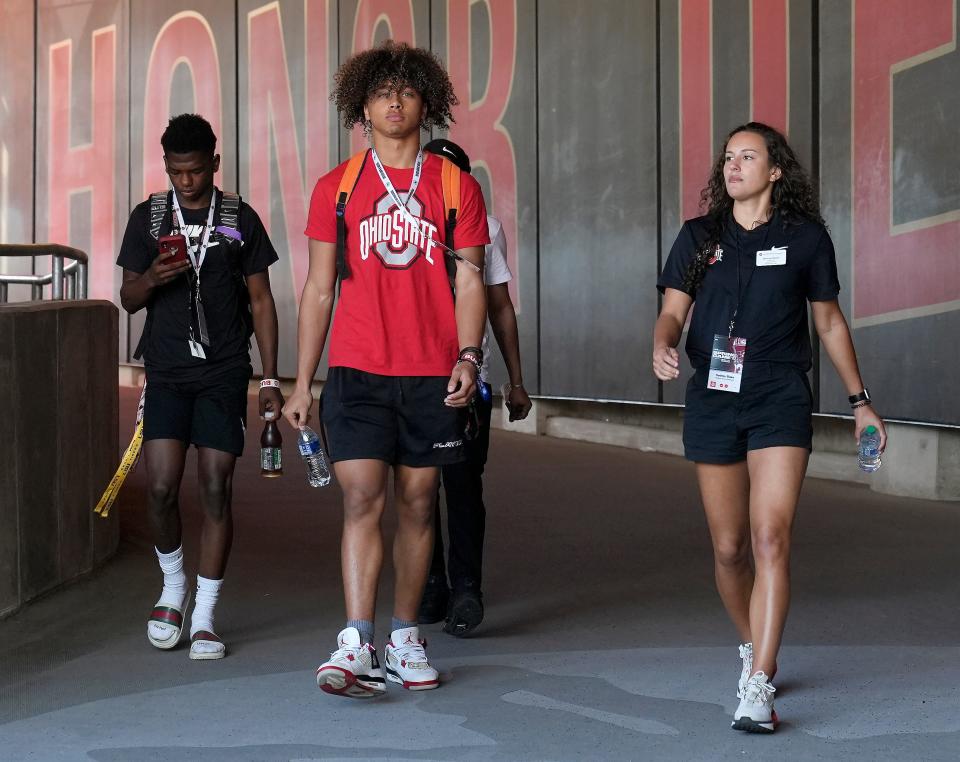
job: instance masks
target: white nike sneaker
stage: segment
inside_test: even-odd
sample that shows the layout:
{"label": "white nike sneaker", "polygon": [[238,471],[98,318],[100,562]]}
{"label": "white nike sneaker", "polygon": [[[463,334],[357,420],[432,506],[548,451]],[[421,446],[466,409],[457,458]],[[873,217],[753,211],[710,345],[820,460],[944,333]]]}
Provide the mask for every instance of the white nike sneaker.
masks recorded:
{"label": "white nike sneaker", "polygon": [[744,643],[739,646],[739,654],[742,661],[742,669],[738,684],[737,697],[742,699],[746,685],[749,680],[752,673],[753,659],[753,652],[752,643]]}
{"label": "white nike sneaker", "polygon": [[437,688],[439,684],[438,672],[429,663],[425,651],[426,641],[419,639],[418,626],[393,631],[385,649],[384,658],[388,680],[401,684],[403,688],[410,690],[427,690]]}
{"label": "white nike sneaker", "polygon": [[759,733],[773,733],[778,722],[778,718],[774,708],[773,695],[776,690],[769,681],[765,673],[761,671],[751,675],[744,689],[744,694],[736,711],[730,727],[743,731]]}
{"label": "white nike sneaker", "polygon": [[349,626],[338,634],[338,649],[330,655],[330,659],[317,669],[317,684],[325,693],[356,698],[370,698],[385,694],[385,682],[376,651],[370,643],[361,644],[360,632],[355,628]]}

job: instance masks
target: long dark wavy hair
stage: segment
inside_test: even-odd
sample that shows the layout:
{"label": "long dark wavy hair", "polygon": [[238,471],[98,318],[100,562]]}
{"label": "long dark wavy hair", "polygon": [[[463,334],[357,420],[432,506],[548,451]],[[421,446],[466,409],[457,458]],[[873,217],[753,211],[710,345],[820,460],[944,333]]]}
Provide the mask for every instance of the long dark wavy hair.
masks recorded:
{"label": "long dark wavy hair", "polygon": [[437,56],[430,51],[387,39],[378,46],[355,54],[343,63],[334,76],[335,87],[331,96],[347,129],[365,123],[364,108],[369,97],[379,88],[385,85],[396,87],[411,86],[419,92],[426,107],[426,115],[422,125],[423,129],[437,128],[446,130],[454,120],[451,111],[458,101],[447,73]]}
{"label": "long dark wavy hair", "polygon": [[798,224],[805,220],[825,224],[820,212],[818,194],[809,175],[799,162],[785,137],[776,129],[760,122],[749,122],[732,129],[724,140],[713,166],[707,186],[701,191],[700,208],[705,209],[708,220],[708,235],[685,273],[684,286],[692,295],[700,285],[706,272],[708,261],[712,256],[720,240],[721,234],[731,217],[734,201],[726,191],[723,171],[727,144],[733,136],[741,132],[752,132],[764,138],[771,168],[778,167],[782,173],[773,186],[771,199],[772,213],[779,213],[783,225]]}

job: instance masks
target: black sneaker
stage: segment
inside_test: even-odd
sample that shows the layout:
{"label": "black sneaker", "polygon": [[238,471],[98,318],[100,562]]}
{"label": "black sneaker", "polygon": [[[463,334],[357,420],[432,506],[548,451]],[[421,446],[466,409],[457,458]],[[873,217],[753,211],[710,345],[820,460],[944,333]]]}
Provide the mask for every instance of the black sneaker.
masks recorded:
{"label": "black sneaker", "polygon": [[445,632],[457,637],[464,637],[470,634],[483,621],[484,609],[482,601],[482,595],[478,589],[471,588],[453,592],[450,608],[443,628]]}
{"label": "black sneaker", "polygon": [[418,624],[432,624],[442,621],[447,613],[450,594],[445,577],[430,575],[427,581],[418,613]]}

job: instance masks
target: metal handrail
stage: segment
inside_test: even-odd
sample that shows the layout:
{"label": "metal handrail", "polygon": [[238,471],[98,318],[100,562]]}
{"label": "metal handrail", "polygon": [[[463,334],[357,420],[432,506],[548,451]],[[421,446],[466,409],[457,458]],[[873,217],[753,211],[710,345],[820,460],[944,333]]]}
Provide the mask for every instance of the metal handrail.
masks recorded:
{"label": "metal handrail", "polygon": [[[68,299],[87,299],[87,283],[88,257],[85,252],[65,245],[49,243],[45,244],[0,244],[0,257],[33,257],[51,255],[51,273],[39,275],[21,275],[0,273],[0,303],[6,303],[8,299],[8,284],[25,284],[31,286],[31,296],[35,301],[43,298],[43,286],[51,283],[52,289],[51,298],[57,300]],[[64,267],[64,259],[74,260]]]}

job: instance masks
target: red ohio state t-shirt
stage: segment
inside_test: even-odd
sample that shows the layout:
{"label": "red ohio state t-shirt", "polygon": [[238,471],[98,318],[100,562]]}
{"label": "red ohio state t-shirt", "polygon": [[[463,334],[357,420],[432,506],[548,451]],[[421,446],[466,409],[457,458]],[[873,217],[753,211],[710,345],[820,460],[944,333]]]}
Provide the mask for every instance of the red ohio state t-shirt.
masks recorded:
{"label": "red ohio state t-shirt", "polygon": [[[329,364],[389,376],[449,376],[459,352],[453,300],[444,259],[449,255],[432,241],[445,241],[445,209],[442,193],[441,170],[443,160],[426,152],[419,186],[406,206],[413,216],[427,223],[413,228],[387,193],[369,155],[345,210],[346,239],[345,254],[351,277],[342,282],[330,339]],[[461,199],[455,231],[456,249],[489,244],[485,205],[478,183],[469,174],[461,173]],[[305,234],[314,240],[336,243],[335,195],[346,167],[346,161],[319,179],[313,191]],[[385,168],[400,197],[404,199],[412,181],[413,169]]]}

